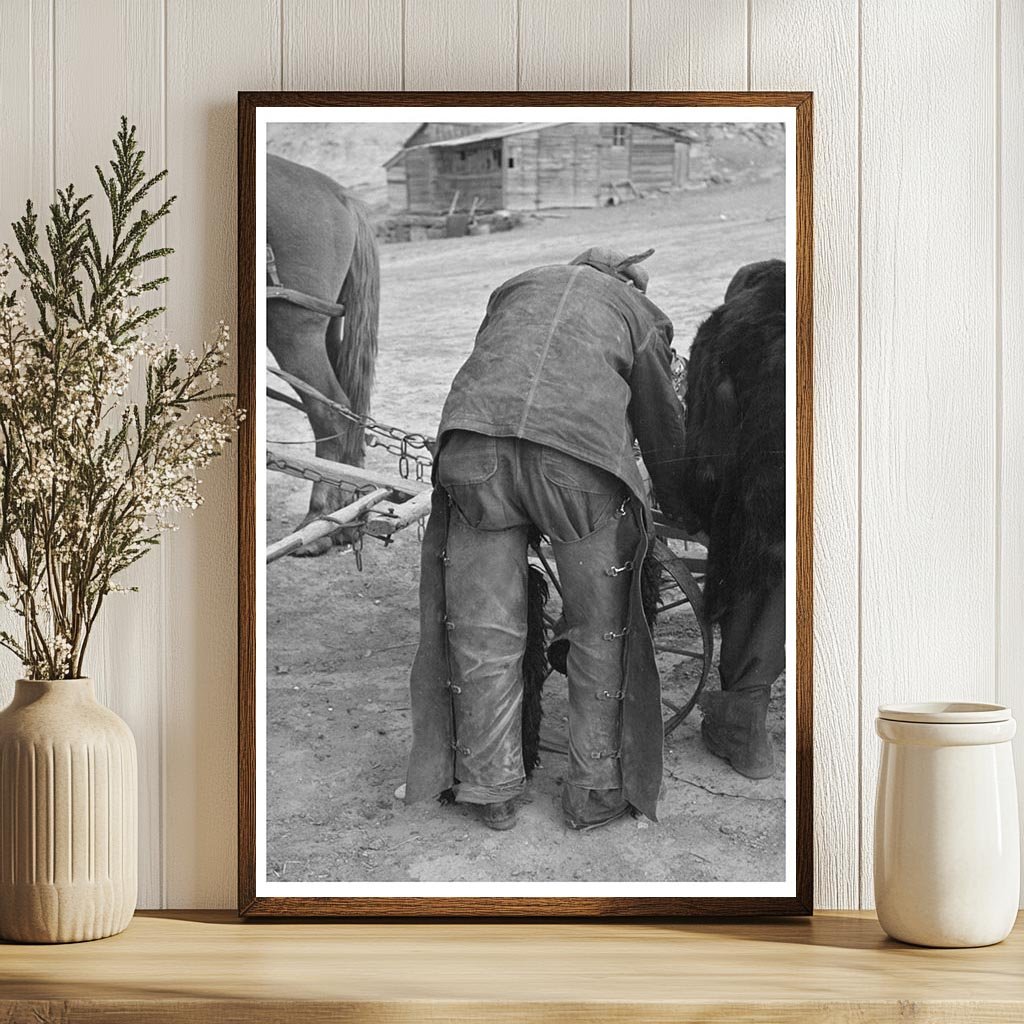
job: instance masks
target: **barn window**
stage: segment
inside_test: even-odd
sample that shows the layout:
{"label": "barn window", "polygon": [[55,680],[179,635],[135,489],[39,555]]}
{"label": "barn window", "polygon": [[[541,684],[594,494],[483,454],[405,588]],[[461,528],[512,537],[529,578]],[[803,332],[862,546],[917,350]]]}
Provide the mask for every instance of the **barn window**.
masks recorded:
{"label": "barn window", "polygon": [[615,147],[621,147],[625,146],[626,140],[626,130],[627,126],[623,125],[614,125],[612,131],[612,145]]}
{"label": "barn window", "polygon": [[507,166],[510,170],[515,168],[515,157],[509,156],[507,162]]}

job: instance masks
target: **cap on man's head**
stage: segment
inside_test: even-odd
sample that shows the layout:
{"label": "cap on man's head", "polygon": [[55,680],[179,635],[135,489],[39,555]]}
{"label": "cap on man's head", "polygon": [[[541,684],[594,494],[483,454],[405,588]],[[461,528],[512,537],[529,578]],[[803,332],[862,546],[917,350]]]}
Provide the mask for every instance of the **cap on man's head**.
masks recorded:
{"label": "cap on man's head", "polygon": [[636,255],[628,256],[612,248],[601,246],[592,246],[570,261],[570,265],[587,265],[634,286],[642,292],[646,292],[649,279],[647,271],[637,265],[651,256],[655,252],[653,248]]}

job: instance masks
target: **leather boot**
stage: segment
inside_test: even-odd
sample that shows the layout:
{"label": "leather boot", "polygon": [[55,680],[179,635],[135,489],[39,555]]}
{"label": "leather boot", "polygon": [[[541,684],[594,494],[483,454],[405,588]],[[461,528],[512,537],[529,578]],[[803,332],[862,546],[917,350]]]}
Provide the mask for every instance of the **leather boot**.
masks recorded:
{"label": "leather boot", "polygon": [[772,776],[774,768],[773,748],[767,732],[766,721],[770,697],[770,686],[738,691],[711,691],[704,694],[700,703],[703,718],[701,732],[705,745],[709,751],[730,763],[737,772],[752,779],[762,779]]}
{"label": "leather boot", "polygon": [[515,825],[518,817],[514,800],[508,800],[503,802],[489,803],[480,805],[480,816],[483,824],[492,829],[500,831],[511,830]]}

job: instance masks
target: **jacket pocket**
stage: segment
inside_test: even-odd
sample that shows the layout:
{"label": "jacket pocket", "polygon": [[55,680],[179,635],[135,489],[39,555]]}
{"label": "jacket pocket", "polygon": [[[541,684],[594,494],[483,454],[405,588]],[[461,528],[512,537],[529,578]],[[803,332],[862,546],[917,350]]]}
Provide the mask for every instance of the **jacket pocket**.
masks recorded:
{"label": "jacket pocket", "polygon": [[437,474],[437,482],[444,487],[484,483],[494,476],[497,470],[497,458],[496,439],[490,436],[459,430],[453,432],[444,443],[439,458]]}

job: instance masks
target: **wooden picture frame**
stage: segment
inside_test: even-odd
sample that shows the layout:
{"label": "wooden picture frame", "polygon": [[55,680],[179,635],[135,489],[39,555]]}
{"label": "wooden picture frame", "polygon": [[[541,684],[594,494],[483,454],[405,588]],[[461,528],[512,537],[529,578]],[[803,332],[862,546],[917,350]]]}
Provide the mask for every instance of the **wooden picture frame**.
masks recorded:
{"label": "wooden picture frame", "polygon": [[790,896],[537,896],[493,897],[261,895],[257,886],[257,692],[263,681],[256,679],[257,607],[256,458],[256,417],[250,413],[241,427],[238,476],[239,594],[238,653],[238,909],[246,917],[325,916],[344,918],[548,918],[810,915],[813,907],[812,778],[812,372],[812,95],[807,92],[536,92],[532,93],[314,92],[240,92],[238,104],[238,401],[246,410],[257,410],[256,360],[264,355],[257,347],[257,278],[263,255],[257,250],[257,161],[257,113],[261,108],[406,107],[669,107],[790,108],[795,114],[795,206],[795,311],[795,391],[796,538],[795,547],[795,680],[787,678],[787,700],[795,698],[795,811],[795,865]]}

